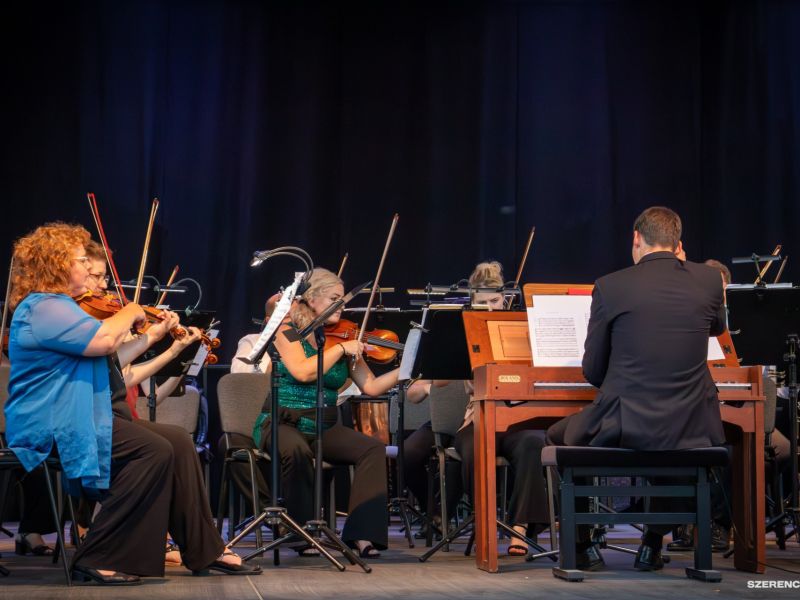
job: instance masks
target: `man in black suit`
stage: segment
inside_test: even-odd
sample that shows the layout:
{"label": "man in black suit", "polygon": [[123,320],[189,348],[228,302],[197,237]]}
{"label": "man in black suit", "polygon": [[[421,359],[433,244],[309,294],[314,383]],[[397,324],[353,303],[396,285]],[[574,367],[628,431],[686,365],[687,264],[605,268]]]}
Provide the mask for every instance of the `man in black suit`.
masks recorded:
{"label": "man in black suit", "polygon": [[[651,207],[644,211],[634,222],[632,254],[635,265],[598,279],[595,283],[582,367],[585,378],[600,389],[594,402],[580,412],[557,423],[548,430],[548,442],[555,445],[618,447],[642,450],[672,450],[721,445],[724,439],[717,391],[707,367],[708,337],[722,333],[726,325],[720,272],[708,266],[681,260],[676,256],[681,238],[681,221],[677,214],[665,207]],[[672,526],[650,526],[643,537],[635,565],[644,571],[663,567],[660,553],[663,536]],[[603,567],[602,557],[590,541],[588,528],[582,528],[578,535],[579,568],[594,569]]]}

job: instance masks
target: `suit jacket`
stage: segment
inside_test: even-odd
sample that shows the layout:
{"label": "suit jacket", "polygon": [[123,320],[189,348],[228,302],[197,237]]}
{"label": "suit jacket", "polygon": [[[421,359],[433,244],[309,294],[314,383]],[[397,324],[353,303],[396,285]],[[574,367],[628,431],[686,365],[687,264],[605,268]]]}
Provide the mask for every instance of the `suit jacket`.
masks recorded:
{"label": "suit jacket", "polygon": [[569,420],[564,437],[566,444],[630,448],[642,450],[666,450],[714,446],[724,442],[717,391],[707,366],[708,337],[724,332],[726,322],[721,278],[717,269],[701,264],[680,261],[670,252],[654,252],[643,257],[638,264],[598,279],[595,284],[582,366],[584,377],[600,389],[593,403]]}

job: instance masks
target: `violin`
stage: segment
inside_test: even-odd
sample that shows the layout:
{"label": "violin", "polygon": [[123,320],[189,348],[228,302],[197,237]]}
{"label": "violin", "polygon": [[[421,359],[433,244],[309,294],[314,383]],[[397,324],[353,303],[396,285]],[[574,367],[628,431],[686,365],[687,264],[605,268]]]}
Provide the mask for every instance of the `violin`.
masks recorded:
{"label": "violin", "polygon": [[[83,310],[88,314],[99,320],[103,320],[117,313],[123,307],[117,297],[112,294],[105,294],[88,292],[74,299]],[[149,306],[141,306],[146,316],[146,323],[135,327],[135,333],[140,334],[145,333],[150,326],[163,321],[165,317],[163,311]],[[218,363],[218,358],[212,351],[221,346],[221,341],[217,338],[212,338],[202,331],[199,341],[209,350],[206,360],[210,365]],[[169,331],[173,339],[180,339],[187,335],[187,330],[181,326],[176,326]]]}
{"label": "violin", "polygon": [[[112,316],[121,310],[122,306],[117,297],[112,294],[106,294],[87,292],[74,299],[83,310],[88,314],[99,320],[103,320]],[[145,333],[151,325],[159,323],[163,321],[165,317],[163,311],[149,306],[141,306],[147,319],[144,323],[136,326],[135,332],[140,334]],[[188,333],[185,328],[177,326],[171,329],[170,333],[173,339],[180,339]]]}
{"label": "violin", "polygon": [[[404,350],[404,345],[400,343],[398,335],[394,331],[379,329],[373,329],[364,333],[361,339],[365,344],[374,347],[365,350],[366,357],[380,364],[386,364],[392,362],[400,351]],[[325,325],[325,333],[326,337],[325,348],[329,349],[344,341],[359,339],[360,335],[360,329],[356,323],[345,319],[340,319],[337,324]]]}
{"label": "violin", "polygon": [[205,361],[208,364],[217,364],[219,359],[213,352],[213,350],[220,347],[221,342],[217,337],[212,338],[205,332],[201,332],[200,341],[208,350]]}

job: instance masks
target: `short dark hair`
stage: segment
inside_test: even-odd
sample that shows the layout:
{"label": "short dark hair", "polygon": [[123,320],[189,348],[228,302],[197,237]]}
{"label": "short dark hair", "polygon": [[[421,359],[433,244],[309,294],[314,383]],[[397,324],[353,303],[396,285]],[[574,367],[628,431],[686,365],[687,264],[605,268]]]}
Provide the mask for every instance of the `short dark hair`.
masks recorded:
{"label": "short dark hair", "polygon": [[731,273],[728,267],[719,261],[712,259],[708,259],[703,263],[714,268],[718,269],[721,273],[724,281],[726,285],[730,284],[732,279]]}
{"label": "short dark hair", "polygon": [[635,220],[633,230],[639,232],[648,246],[657,246],[668,247],[675,251],[681,238],[682,230],[681,220],[677,213],[668,208],[661,206],[656,206],[645,209]]}

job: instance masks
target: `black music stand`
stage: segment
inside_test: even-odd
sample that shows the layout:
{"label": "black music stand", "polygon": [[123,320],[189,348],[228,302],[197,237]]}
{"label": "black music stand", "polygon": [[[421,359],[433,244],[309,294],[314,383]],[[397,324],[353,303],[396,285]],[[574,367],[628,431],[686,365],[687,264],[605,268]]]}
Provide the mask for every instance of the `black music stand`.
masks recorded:
{"label": "black music stand", "polygon": [[[345,570],[345,566],[329,553],[327,547],[339,551],[354,565],[358,565],[367,573],[371,573],[371,567],[350,549],[327,524],[322,515],[322,451],[323,417],[325,407],[323,381],[324,375],[324,356],[325,336],[324,325],[328,318],[343,306],[354,295],[370,282],[358,286],[341,299],[333,303],[312,322],[301,331],[290,329],[283,333],[289,341],[299,341],[313,332],[317,346],[315,459],[314,464],[314,498],[315,518],[301,526],[289,516],[286,508],[278,505],[279,483],[279,469],[278,424],[275,416],[279,414],[277,368],[280,357],[271,339],[264,347],[272,345],[273,349],[271,356],[273,360],[272,379],[273,392],[271,410],[271,449],[273,496],[274,506],[268,507],[248,524],[228,545],[233,546],[264,521],[276,528],[281,524],[287,528],[287,533],[258,548],[243,558],[245,562],[298,537],[315,548],[341,572]],[[263,352],[251,362],[258,364]]]}
{"label": "black music stand", "polygon": [[[419,352],[418,367],[424,379],[459,380],[473,379],[463,321],[462,310],[432,310],[427,335],[423,336]],[[448,533],[448,523],[442,523],[443,537],[439,542],[419,558],[419,562],[424,562],[441,549],[449,550],[449,545],[470,527],[472,532],[465,554],[469,556],[474,538],[474,514],[453,531]],[[554,555],[558,551],[548,551],[530,538],[519,533],[501,519],[497,519],[498,528],[512,537],[519,539],[538,552],[533,558],[546,556],[555,561]]]}
{"label": "black music stand", "polygon": [[[367,324],[367,330],[375,328],[386,329],[397,333],[399,338],[406,340],[398,381],[397,404],[398,416],[396,437],[397,453],[395,460],[395,496],[389,501],[390,507],[398,511],[409,547],[414,548],[410,512],[419,521],[427,523],[429,530],[433,527],[432,521],[408,502],[408,494],[406,489],[404,467],[405,463],[404,444],[405,440],[404,417],[404,408],[407,390],[416,379],[414,374],[419,338],[424,329],[427,310],[388,310],[379,308],[371,311]],[[380,374],[395,368],[395,364],[372,366],[373,372]],[[347,316],[356,319],[356,315],[363,315],[363,311],[356,309],[346,310]]]}
{"label": "black music stand", "polygon": [[[175,376],[183,376],[192,364],[197,353],[199,341],[184,348],[181,353],[150,377],[149,391],[147,395],[148,403],[148,419],[152,422],[156,422],[157,396],[157,381],[166,379]],[[183,318],[180,323],[182,327],[194,326],[204,331],[210,327],[214,320],[215,311],[195,310],[189,314],[179,313]],[[138,359],[134,363],[142,362],[151,359],[167,350],[173,342],[172,336],[167,335],[152,346]]]}
{"label": "black music stand", "polygon": [[[331,562],[340,572],[346,568],[327,551],[321,542],[313,537],[305,528],[290,517],[281,497],[280,466],[278,435],[278,428],[273,424],[270,429],[271,435],[270,449],[271,471],[271,489],[272,505],[264,508],[260,515],[254,515],[240,533],[229,542],[229,547],[234,546],[251,531],[265,522],[273,529],[273,541],[263,546],[257,536],[260,547],[255,551],[244,557],[245,561],[273,550],[273,562],[276,566],[280,564],[279,546],[299,540],[303,540]],[[271,417],[279,413],[279,401],[278,397],[281,377],[278,367],[281,357],[274,345],[274,333],[264,346],[261,352],[253,361],[245,360],[248,364],[259,364],[264,354],[268,350],[272,361],[271,378]],[[251,478],[255,479],[255,473],[251,471]],[[286,533],[281,533],[282,527]]]}
{"label": "black music stand", "polygon": [[790,446],[792,485],[791,496],[788,507],[783,507],[782,513],[773,519],[785,519],[791,521],[792,529],[785,537],[795,534],[800,543],[800,491],[798,487],[798,399],[797,356],[800,346],[800,287],[764,287],[758,286],[751,289],[727,289],[727,300],[729,311],[729,327],[738,355],[744,364],[787,365],[786,382],[789,390]]}
{"label": "black music stand", "polygon": [[[408,388],[418,378],[414,377],[416,359],[425,328],[425,324],[428,314],[428,310],[418,311],[420,323],[409,322],[409,330],[406,339],[402,362],[399,369],[398,382],[397,405],[398,414],[396,438],[397,446],[397,456],[395,461],[396,471],[396,496],[390,500],[390,505],[397,508],[403,525],[409,548],[413,548],[414,544],[409,513],[413,513],[420,521],[427,522],[429,530],[433,527],[433,522],[414,507],[408,503],[408,496],[405,484],[405,476],[404,469],[405,461],[404,446],[405,440],[404,411],[405,401]],[[407,318],[410,313],[405,313]]]}

